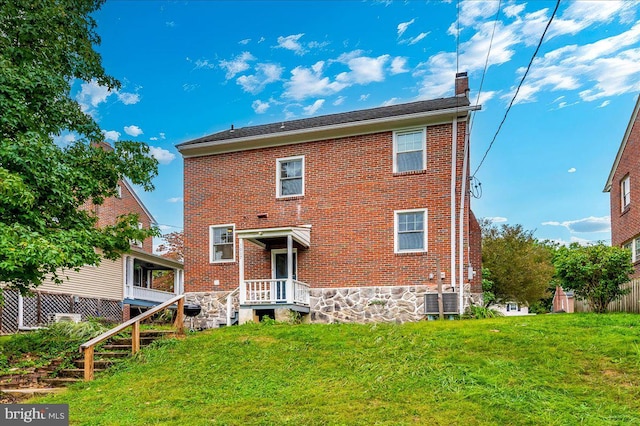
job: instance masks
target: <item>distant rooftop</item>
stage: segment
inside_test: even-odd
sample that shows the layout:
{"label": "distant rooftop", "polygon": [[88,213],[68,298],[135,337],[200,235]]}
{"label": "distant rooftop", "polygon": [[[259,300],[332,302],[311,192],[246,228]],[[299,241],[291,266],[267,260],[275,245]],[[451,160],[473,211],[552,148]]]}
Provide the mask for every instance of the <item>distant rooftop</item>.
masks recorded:
{"label": "distant rooftop", "polygon": [[396,116],[404,116],[434,111],[468,107],[470,103],[466,95],[407,103],[327,115],[289,121],[279,122],[261,125],[227,129],[213,134],[179,144],[177,148],[185,147],[202,143],[238,139],[289,132],[298,130],[319,128],[349,123],[362,122]]}

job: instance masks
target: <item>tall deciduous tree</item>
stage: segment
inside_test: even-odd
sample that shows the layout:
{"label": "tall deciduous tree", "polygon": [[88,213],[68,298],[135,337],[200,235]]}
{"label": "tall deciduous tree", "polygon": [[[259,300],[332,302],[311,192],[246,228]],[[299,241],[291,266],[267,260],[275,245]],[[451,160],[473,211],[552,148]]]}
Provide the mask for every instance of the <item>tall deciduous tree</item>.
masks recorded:
{"label": "tall deciduous tree", "polygon": [[574,243],[567,247],[559,247],[554,257],[554,262],[556,270],[556,275],[565,290],[573,290],[578,297],[586,299],[593,311],[600,313],[606,312],[609,303],[628,293],[630,289],[625,289],[621,286],[628,282],[630,277],[634,270],[631,260],[631,254],[629,250],[618,247],[607,246],[602,243],[586,246],[582,246]]}
{"label": "tall deciduous tree", "polygon": [[482,257],[483,267],[488,269],[493,282],[492,291],[497,301],[504,302],[534,303],[547,295],[548,286],[554,272],[551,249],[534,238],[532,232],[524,230],[521,225],[508,225],[496,226],[484,220],[481,224],[483,236],[482,247]]}
{"label": "tall deciduous tree", "polygon": [[[115,195],[117,183],[123,176],[147,190],[153,190],[152,178],[157,174],[157,161],[151,157],[147,145],[128,141],[116,143],[113,150],[106,150],[91,144],[102,139],[100,128],[91,116],[83,112],[77,101],[71,97],[71,86],[74,81],[93,81],[112,90],[119,89],[119,83],[104,72],[100,55],[93,49],[100,41],[92,14],[100,8],[104,0],[14,0],[0,2],[0,281],[25,292],[39,285],[49,273],[56,282],[61,280],[60,270],[76,269],[85,264],[97,265],[103,256],[112,260],[130,248],[129,240],[141,240],[158,232],[154,230],[138,230],[136,215],[122,216],[114,226],[96,228],[97,218],[86,206],[92,203],[101,204],[105,198]],[[56,145],[53,138],[66,131],[77,135],[77,141],[65,146]]]}

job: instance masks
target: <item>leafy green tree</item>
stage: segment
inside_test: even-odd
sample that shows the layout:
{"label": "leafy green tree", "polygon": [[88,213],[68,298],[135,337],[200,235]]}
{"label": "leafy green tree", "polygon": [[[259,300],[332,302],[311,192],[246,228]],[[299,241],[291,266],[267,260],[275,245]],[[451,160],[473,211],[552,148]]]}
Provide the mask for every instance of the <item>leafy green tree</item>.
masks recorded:
{"label": "leafy green tree", "polygon": [[[129,141],[116,143],[114,149],[104,149],[92,143],[103,140],[100,128],[89,114],[84,113],[70,92],[74,81],[94,81],[113,90],[119,89],[119,82],[104,73],[100,55],[93,49],[100,41],[92,14],[100,8],[104,0],[13,0],[0,2],[0,281],[25,293],[42,283],[48,273],[58,283],[65,269],[76,269],[85,264],[97,265],[102,257],[113,259],[129,249],[129,240],[140,240],[157,234],[157,230],[138,230],[136,215],[122,216],[115,225],[96,228],[97,219],[90,207],[92,203],[100,205],[107,197],[114,196],[118,181],[124,177],[148,190],[153,190],[152,178],[157,174],[157,161],[152,158],[146,145]],[[70,131],[77,136],[77,141],[65,146],[56,145],[54,137]]]}
{"label": "leafy green tree", "polygon": [[489,270],[493,285],[491,290],[497,302],[514,302],[531,304],[539,300],[547,295],[549,283],[553,276],[552,251],[545,245],[533,237],[533,232],[524,230],[521,225],[513,225],[504,224],[500,227],[483,220],[481,224],[483,237],[482,248],[482,258],[483,266]]}
{"label": "leafy green tree", "polygon": [[624,248],[608,246],[603,243],[585,246],[574,243],[567,247],[559,247],[554,257],[554,262],[556,270],[556,275],[565,290],[573,290],[577,296],[587,301],[594,312],[601,313],[606,312],[609,303],[628,293],[630,289],[623,289],[622,285],[628,282],[634,270],[631,260],[631,254],[629,250]]}
{"label": "leafy green tree", "polygon": [[491,279],[491,274],[488,268],[482,267],[482,287],[483,295],[482,293],[483,301],[483,306],[487,307],[497,300],[494,293],[493,294],[494,283]]}

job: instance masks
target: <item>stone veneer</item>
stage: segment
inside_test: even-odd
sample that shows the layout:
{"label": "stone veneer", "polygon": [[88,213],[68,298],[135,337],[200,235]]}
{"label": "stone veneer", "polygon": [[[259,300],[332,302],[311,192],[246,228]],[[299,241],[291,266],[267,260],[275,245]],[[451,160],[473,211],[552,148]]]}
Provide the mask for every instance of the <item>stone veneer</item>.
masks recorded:
{"label": "stone veneer", "polygon": [[[227,297],[232,291],[215,291],[211,292],[198,292],[186,293],[185,303],[190,304],[196,304],[201,306],[202,310],[200,314],[194,318],[193,327],[197,329],[217,328],[221,325],[226,325],[227,309]],[[239,308],[239,299],[237,294],[233,296],[233,311],[237,312]],[[191,319],[186,317],[185,322],[187,326],[191,325]]]}
{"label": "stone veneer", "polygon": [[[433,287],[427,286],[382,286],[378,287],[366,287],[315,289],[310,289],[310,313],[307,321],[313,323],[322,323],[351,322],[358,323],[391,322],[399,323],[414,322],[426,319],[424,312],[424,295],[428,293],[435,293]],[[219,291],[215,292],[207,292],[187,293],[186,303],[194,303],[202,306],[202,312],[194,320],[194,328],[217,328],[222,324],[226,324],[226,298],[230,291]],[[464,304],[465,308],[476,299],[479,295],[470,295],[470,286],[467,282],[465,286],[465,297]],[[238,295],[233,296],[233,310],[238,312],[239,306]]]}

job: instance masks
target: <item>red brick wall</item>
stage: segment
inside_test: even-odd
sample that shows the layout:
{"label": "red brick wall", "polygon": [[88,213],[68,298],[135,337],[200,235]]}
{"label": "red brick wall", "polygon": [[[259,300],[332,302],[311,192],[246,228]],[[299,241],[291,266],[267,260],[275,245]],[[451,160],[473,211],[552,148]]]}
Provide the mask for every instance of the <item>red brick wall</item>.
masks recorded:
{"label": "red brick wall", "polygon": [[[612,245],[619,246],[640,235],[640,115],[638,115],[633,123],[631,132],[613,177],[610,195]],[[630,178],[630,205],[623,211],[621,211],[621,193],[620,184],[623,178],[628,175]],[[636,262],[636,272],[633,277],[636,278],[640,277],[640,262]]]}
{"label": "red brick wall", "polygon": [[471,265],[472,265],[475,271],[475,275],[471,281],[471,293],[482,293],[482,269],[481,271],[482,261],[481,251],[482,249],[482,234],[480,226],[473,212],[470,212],[469,231]]}
{"label": "red brick wall", "polygon": [[[124,184],[120,183],[122,198],[112,197],[104,200],[103,204],[99,206],[93,205],[93,211],[98,215],[98,226],[101,227],[115,224],[117,220],[118,216],[131,213],[137,213],[139,217],[139,222],[143,223],[143,228],[148,229],[151,225],[151,221],[132,193],[127,188]],[[153,245],[152,236],[143,241],[142,250],[149,253],[153,253]]]}
{"label": "red brick wall", "polygon": [[[298,278],[316,288],[435,284],[427,275],[436,272],[436,258],[440,260],[441,269],[446,273],[445,285],[450,285],[450,197],[452,124],[428,126],[427,137],[427,169],[426,173],[393,175],[392,132],[388,132],[185,159],[185,291],[229,290],[238,287],[238,255],[233,263],[209,264],[209,226],[234,223],[237,230],[312,224],[310,250],[298,250]],[[394,210],[428,208],[428,252],[417,254],[394,254]],[[276,199],[276,158],[305,155],[305,196],[294,199]],[[245,279],[271,278],[270,253],[248,242],[245,246]],[[456,212],[458,211],[463,155],[465,123],[458,123]],[[221,286],[213,287],[214,280],[219,280]],[[268,218],[257,218],[265,212]],[[469,207],[468,195],[464,206]]]}

